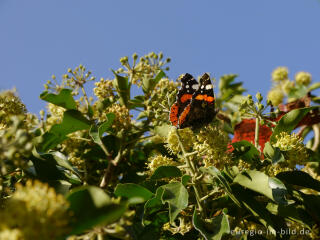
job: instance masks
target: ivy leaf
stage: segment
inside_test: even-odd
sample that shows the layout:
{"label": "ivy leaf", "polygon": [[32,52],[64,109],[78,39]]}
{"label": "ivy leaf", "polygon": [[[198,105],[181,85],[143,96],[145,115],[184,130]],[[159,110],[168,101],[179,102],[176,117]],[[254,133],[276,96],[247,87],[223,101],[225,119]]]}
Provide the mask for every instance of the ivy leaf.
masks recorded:
{"label": "ivy leaf", "polygon": [[78,234],[86,230],[98,225],[107,225],[116,221],[120,218],[127,208],[125,203],[117,204],[112,202],[110,197],[100,188],[92,186],[85,186],[83,187],[75,188],[68,194],[66,198],[70,204],[70,210],[73,212],[75,220],[72,225],[72,230],[71,234]]}
{"label": "ivy leaf", "polygon": [[300,171],[285,171],[287,172],[282,172],[276,175],[276,179],[277,178],[289,184],[295,185],[307,188],[313,189],[319,192],[320,192],[320,181],[317,180],[313,178],[308,174],[306,172]]}
{"label": "ivy leaf", "polygon": [[123,105],[128,106],[128,102],[130,98],[130,84],[127,77],[124,77],[117,74],[113,71],[115,78],[113,82],[113,85],[117,91],[120,97],[120,104]]}
{"label": "ivy leaf", "polygon": [[272,143],[276,141],[276,136],[277,136],[282,132],[284,132],[291,133],[291,132],[299,123],[307,113],[313,109],[317,108],[315,107],[308,107],[306,108],[301,108],[292,110],[284,115],[280,120],[274,130],[273,133],[270,138],[270,142],[272,142]]}
{"label": "ivy leaf", "polygon": [[66,139],[68,134],[81,130],[89,129],[90,125],[90,121],[83,116],[82,113],[76,110],[68,110],[64,112],[63,120],[61,124],[57,124],[52,126],[50,130],[43,135],[43,141],[40,146],[39,149],[40,152],[45,152],[53,148]]}
{"label": "ivy leaf", "polygon": [[113,122],[115,118],[115,114],[113,113],[108,113],[107,115],[106,113],[107,120],[101,124],[98,128],[94,125],[92,125],[90,129],[89,134],[91,136],[95,143],[100,144],[102,144],[102,142],[101,138],[104,132],[105,132],[111,127]]}
{"label": "ivy leaf", "polygon": [[284,162],[285,160],[285,159],[279,148],[275,147],[274,147],[269,143],[271,142],[267,142],[265,145],[263,152],[265,156],[266,157],[270,159],[271,159],[272,163],[275,164],[279,162]]}
{"label": "ivy leaf", "polygon": [[164,190],[162,186],[161,186],[157,188],[155,196],[147,201],[144,206],[144,219],[145,217],[145,216],[153,213],[156,212],[161,209],[163,205],[161,200],[164,192]]}
{"label": "ivy leaf", "polygon": [[144,93],[148,93],[153,90],[156,85],[162,78],[166,76],[164,72],[163,71],[159,71],[155,77],[156,78],[151,79],[147,78],[143,78],[142,83],[142,88]]}
{"label": "ivy leaf", "polygon": [[41,93],[40,98],[43,100],[51,103],[64,108],[68,110],[75,110],[77,109],[76,104],[72,96],[72,90],[70,89],[63,89],[57,94],[50,93],[47,91]]}
{"label": "ivy leaf", "polygon": [[236,157],[240,158],[245,161],[249,163],[254,163],[254,162],[258,163],[259,162],[260,164],[260,153],[255,146],[251,143],[245,140],[243,140],[241,141],[232,143],[232,145],[234,148],[233,154],[234,153]]}
{"label": "ivy leaf", "polygon": [[201,167],[200,170],[201,172],[206,173],[212,176],[213,178],[218,180],[218,181],[223,187],[226,192],[230,197],[239,207],[241,206],[240,203],[235,197],[232,193],[232,191],[228,182],[218,169],[213,166],[207,168]]}
{"label": "ivy leaf", "polygon": [[175,166],[159,166],[154,172],[150,179],[153,180],[155,180],[163,178],[180,177],[182,176],[180,169]]}
{"label": "ivy leaf", "polygon": [[182,183],[178,182],[173,182],[163,186],[161,187],[165,190],[164,191],[162,195],[162,203],[168,203],[169,205],[169,213],[170,223],[172,223],[175,219],[181,210],[187,207],[188,205],[188,192]]}
{"label": "ivy leaf", "polygon": [[181,178],[181,182],[185,187],[189,181],[190,181],[192,177],[189,175],[183,175]]}
{"label": "ivy leaf", "polygon": [[252,190],[262,194],[266,196],[274,201],[279,204],[287,204],[287,202],[285,198],[286,193],[287,195],[287,190],[284,184],[278,179],[274,177],[268,177],[265,173],[254,170],[248,170],[239,174],[234,178],[234,182],[239,184],[244,187]]}
{"label": "ivy leaf", "polygon": [[221,240],[222,236],[226,234],[230,233],[230,227],[229,222],[227,216],[223,213],[220,215],[211,219],[209,223],[202,220],[198,215],[195,210],[193,214],[192,223],[196,230],[200,232],[203,237],[207,240]]}
{"label": "ivy leaf", "polygon": [[131,183],[127,183],[125,184],[118,184],[115,189],[114,193],[116,196],[123,197],[130,199],[134,198],[134,203],[142,203],[150,199],[155,195],[147,189],[137,184]]}

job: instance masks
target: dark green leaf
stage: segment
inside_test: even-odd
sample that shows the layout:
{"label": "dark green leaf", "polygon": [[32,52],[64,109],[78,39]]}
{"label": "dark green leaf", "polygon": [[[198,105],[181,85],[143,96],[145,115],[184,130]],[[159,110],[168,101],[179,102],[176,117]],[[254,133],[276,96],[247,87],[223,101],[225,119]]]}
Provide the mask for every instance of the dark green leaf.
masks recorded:
{"label": "dark green leaf", "polygon": [[234,178],[234,182],[239,184],[244,187],[250,189],[266,196],[271,199],[280,204],[287,204],[285,197],[287,190],[285,186],[279,179],[272,177],[268,177],[265,173],[254,170],[248,170],[239,174]]}
{"label": "dark green leaf", "polygon": [[86,186],[73,189],[71,193],[67,195],[67,199],[70,203],[70,209],[73,213],[75,218],[72,228],[72,234],[77,234],[98,225],[103,225],[105,226],[119,219],[126,210],[126,205],[113,203],[108,195],[101,189],[97,187],[91,186]]}
{"label": "dark green leaf", "polygon": [[106,113],[107,120],[101,124],[98,128],[94,125],[91,126],[89,133],[92,138],[96,144],[102,144],[101,138],[104,132],[105,132],[111,127],[113,122],[115,118],[115,114],[113,113],[108,113],[107,115]]}
{"label": "dark green leaf", "polygon": [[156,169],[151,177],[152,181],[153,180],[164,178],[179,177],[182,175],[180,169],[175,166],[161,166]]}
{"label": "dark green leaf", "polygon": [[197,214],[195,209],[193,216],[193,220],[192,218],[193,225],[201,234],[206,240],[221,240],[222,236],[226,234],[230,233],[230,229],[229,222],[227,216],[223,213],[220,215],[211,219],[210,218],[210,222],[206,222],[200,218]]}
{"label": "dark green leaf", "polygon": [[239,202],[232,193],[231,189],[228,182],[218,169],[213,166],[207,168],[201,167],[200,170],[201,172],[209,174],[221,184],[226,192],[230,197],[239,207],[241,206]]}
{"label": "dark green leaf", "polygon": [[156,192],[155,196],[147,201],[144,206],[144,218],[147,215],[151,214],[158,211],[159,210],[163,207],[162,201],[161,201],[164,190],[162,186],[160,186],[156,191]]}
{"label": "dark green leaf", "polygon": [[274,147],[269,143],[271,142],[267,142],[265,145],[263,152],[265,156],[266,157],[270,159],[271,159],[272,163],[275,164],[279,162],[284,162],[285,160],[285,159],[279,148],[275,147]]}
{"label": "dark green leaf", "polygon": [[161,187],[165,190],[164,191],[162,195],[162,203],[168,203],[169,205],[169,212],[170,222],[172,223],[180,212],[180,211],[188,206],[188,192],[182,183],[178,182],[173,182],[163,186]]}
{"label": "dark green leaf", "polygon": [[130,85],[127,77],[124,77],[117,74],[113,71],[115,78],[113,82],[113,85],[117,91],[120,97],[120,104],[123,105],[127,106],[130,98]]}
{"label": "dark green leaf", "polygon": [[240,158],[245,161],[249,163],[255,163],[253,162],[260,163],[260,153],[253,144],[245,140],[243,140],[238,142],[232,143],[233,148],[234,146],[234,150],[233,152],[236,157]]}
{"label": "dark green leaf", "polygon": [[181,179],[181,182],[185,187],[189,181],[190,181],[192,177],[189,175],[183,175]]}
{"label": "dark green leaf", "polygon": [[156,85],[162,78],[166,76],[164,72],[162,71],[160,71],[156,76],[155,78],[151,79],[147,78],[143,78],[142,83],[142,88],[144,92],[144,93],[148,93],[153,90]]}
{"label": "dark green leaf", "polygon": [[128,183],[124,184],[119,184],[117,185],[115,190],[114,193],[116,196],[125,197],[129,199],[131,198],[135,198],[138,200],[134,202],[136,203],[140,203],[144,202],[148,200],[154,196],[154,194],[147,189],[137,184],[131,183]]}
{"label": "dark green leaf", "polygon": [[90,125],[90,121],[83,116],[80,111],[74,110],[68,110],[64,112],[63,120],[61,124],[57,124],[52,126],[50,130],[43,135],[43,141],[39,149],[40,152],[45,152],[53,148],[67,138],[66,134],[67,135],[73,132],[86,129],[89,129]]}
{"label": "dark green leaf", "polygon": [[313,178],[308,174],[306,172],[300,171],[285,171],[287,172],[282,172],[278,174],[277,174],[276,178],[277,178],[286,183],[303,187],[313,189],[319,192],[320,192],[320,181],[317,180]]}
{"label": "dark green leaf", "polygon": [[283,116],[278,123],[273,132],[273,133],[270,138],[270,142],[272,143],[276,141],[276,136],[277,136],[282,132],[292,133],[290,132],[295,129],[295,128],[298,124],[308,112],[316,108],[314,107],[306,107],[308,108],[304,108],[296,109],[292,110]]}
{"label": "dark green leaf", "polygon": [[49,102],[62,107],[69,110],[75,110],[77,109],[76,104],[72,96],[72,90],[70,89],[62,89],[57,96],[57,94],[50,93],[47,91],[43,92],[40,96],[41,99],[45,101]]}

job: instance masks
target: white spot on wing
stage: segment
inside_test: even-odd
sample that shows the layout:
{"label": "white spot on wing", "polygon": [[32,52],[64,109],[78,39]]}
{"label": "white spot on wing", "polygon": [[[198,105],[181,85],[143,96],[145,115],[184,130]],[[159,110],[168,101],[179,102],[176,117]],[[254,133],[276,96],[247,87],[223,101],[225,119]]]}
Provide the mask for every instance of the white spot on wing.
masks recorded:
{"label": "white spot on wing", "polygon": [[207,85],[206,85],[205,89],[206,87],[206,91],[207,90],[213,89],[213,85],[211,84]]}
{"label": "white spot on wing", "polygon": [[186,88],[189,88],[191,86],[187,85],[186,84]]}
{"label": "white spot on wing", "polygon": [[198,84],[193,84],[192,87],[192,89],[197,90],[199,86]]}

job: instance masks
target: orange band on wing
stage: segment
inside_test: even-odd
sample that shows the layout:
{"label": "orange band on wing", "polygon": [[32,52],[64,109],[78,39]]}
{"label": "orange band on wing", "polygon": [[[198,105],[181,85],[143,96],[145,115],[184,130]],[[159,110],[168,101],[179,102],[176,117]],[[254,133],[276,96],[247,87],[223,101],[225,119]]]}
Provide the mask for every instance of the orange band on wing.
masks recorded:
{"label": "orange band on wing", "polygon": [[178,107],[176,103],[174,104],[173,104],[170,110],[170,112],[169,119],[173,126],[177,126],[178,122]]}
{"label": "orange band on wing", "polygon": [[192,98],[192,94],[184,94],[181,98],[180,100],[182,103],[186,102],[186,101],[191,99]]}
{"label": "orange band on wing", "polygon": [[189,104],[183,111],[180,116],[179,119],[179,125],[181,126],[185,120],[190,110],[190,108],[191,104]]}
{"label": "orange band on wing", "polygon": [[199,95],[194,99],[199,100],[204,100],[208,102],[212,102],[216,99],[214,97],[206,95]]}

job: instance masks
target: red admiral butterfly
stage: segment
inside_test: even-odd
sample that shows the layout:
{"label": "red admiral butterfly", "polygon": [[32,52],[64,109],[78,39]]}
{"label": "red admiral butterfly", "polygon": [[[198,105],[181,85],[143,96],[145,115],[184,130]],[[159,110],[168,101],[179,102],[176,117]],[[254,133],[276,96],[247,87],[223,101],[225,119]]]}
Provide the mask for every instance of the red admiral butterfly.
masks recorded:
{"label": "red admiral butterfly", "polygon": [[192,127],[194,129],[199,128],[211,122],[217,113],[217,110],[215,110],[215,99],[213,90],[213,86],[210,79],[210,77],[206,72],[200,79],[200,84],[194,79],[192,75],[187,73],[181,78],[182,86],[177,95],[177,100],[172,106],[170,110],[170,121],[174,127],[175,126],[180,129],[188,127]]}

